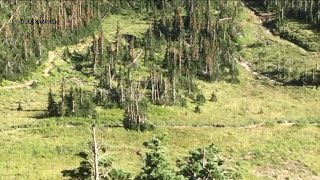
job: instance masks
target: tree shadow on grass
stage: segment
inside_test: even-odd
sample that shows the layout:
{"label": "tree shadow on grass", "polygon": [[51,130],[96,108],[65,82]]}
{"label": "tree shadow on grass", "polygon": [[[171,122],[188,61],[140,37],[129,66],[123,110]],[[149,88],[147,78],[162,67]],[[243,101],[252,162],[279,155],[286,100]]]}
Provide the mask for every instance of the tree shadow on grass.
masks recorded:
{"label": "tree shadow on grass", "polygon": [[40,112],[42,111],[38,112],[40,113],[36,113],[36,114],[31,116],[30,118],[39,119],[43,119],[50,118],[49,114],[45,111]]}
{"label": "tree shadow on grass", "polygon": [[29,112],[44,112],[47,110],[43,109],[29,109],[17,110],[17,108],[14,109],[12,108],[8,110],[12,111],[16,111]]}
{"label": "tree shadow on grass", "polygon": [[80,166],[74,169],[70,169],[61,171],[63,177],[66,177],[70,179],[79,179],[83,180],[86,179],[90,179],[91,177],[92,172],[91,169],[91,165],[87,159],[88,159],[88,154],[85,152],[80,152],[74,155],[77,156],[78,156],[84,159],[80,164]]}

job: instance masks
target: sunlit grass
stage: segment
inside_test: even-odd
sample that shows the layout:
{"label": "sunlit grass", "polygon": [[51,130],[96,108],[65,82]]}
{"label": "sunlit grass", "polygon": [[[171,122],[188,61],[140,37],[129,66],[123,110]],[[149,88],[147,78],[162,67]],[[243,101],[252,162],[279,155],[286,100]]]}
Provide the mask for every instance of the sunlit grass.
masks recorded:
{"label": "sunlit grass", "polygon": [[[238,18],[242,20],[239,24],[243,31],[238,37],[238,41],[242,49],[240,53],[243,59],[254,64],[257,69],[263,72],[267,72],[273,69],[274,70],[276,69],[278,64],[280,64],[280,68],[282,68],[284,63],[288,69],[291,65],[292,70],[296,69],[300,72],[303,72],[307,69],[314,69],[316,65],[318,59],[317,54],[313,53],[307,52],[300,47],[286,40],[272,34],[267,28],[263,27],[258,17],[255,16],[254,13],[247,9],[244,9],[244,14]],[[312,31],[301,28],[299,29],[294,22],[290,22],[287,26],[290,28],[290,32],[297,33],[292,36],[306,36],[309,34],[308,38],[303,39],[306,42],[315,43],[319,43],[318,37],[312,38],[313,36],[317,36],[317,34],[311,35],[305,31]],[[283,29],[288,29],[287,27]]]}
{"label": "sunlit grass", "polygon": [[[142,133],[127,131],[121,128],[103,129],[105,142],[108,148],[109,155],[114,161],[115,167],[138,173],[143,164],[141,159],[136,153],[137,151],[146,152],[142,143],[150,138],[155,134],[163,133],[164,132],[168,134],[168,140],[167,145],[171,160],[173,165],[176,158],[184,156],[189,150],[199,147],[214,143],[221,147],[223,151],[223,155],[226,159],[232,158],[233,165],[237,161],[240,165],[245,176],[254,176],[256,168],[275,166],[280,169],[286,169],[285,163],[291,161],[296,161],[301,163],[301,167],[309,170],[315,173],[320,171],[319,160],[316,153],[320,150],[316,140],[320,138],[320,133],[319,128],[307,126],[303,128],[293,127],[280,127],[247,129],[229,128],[161,128],[153,132]],[[80,127],[50,127],[38,129],[32,129],[21,131],[8,131],[0,135],[1,145],[0,154],[1,164],[0,173],[3,177],[18,178],[21,173],[20,179],[44,179],[48,178],[53,179],[57,179],[61,178],[60,172],[65,169],[76,167],[81,160],[73,155],[87,148],[86,144],[89,139],[89,126],[82,126]]]}

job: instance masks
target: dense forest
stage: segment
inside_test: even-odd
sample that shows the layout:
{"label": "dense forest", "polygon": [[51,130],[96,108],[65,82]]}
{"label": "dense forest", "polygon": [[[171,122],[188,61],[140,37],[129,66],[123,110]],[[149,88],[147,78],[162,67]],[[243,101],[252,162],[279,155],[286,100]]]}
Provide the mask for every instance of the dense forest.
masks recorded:
{"label": "dense forest", "polygon": [[269,11],[273,11],[277,12],[277,18],[278,22],[277,26],[280,27],[285,17],[292,18],[301,19],[313,24],[319,29],[320,27],[320,1],[318,0],[263,0],[263,4],[267,9]]}
{"label": "dense forest", "polygon": [[80,0],[75,3],[71,1],[0,1],[0,17],[2,25],[0,31],[1,47],[0,64],[1,62],[0,77],[0,81],[5,79],[10,80],[15,80],[20,79],[28,75],[39,67],[44,59],[46,59],[48,50],[52,50],[56,46],[60,44],[67,44],[74,43],[81,37],[86,36],[86,33],[93,30],[97,20],[103,18],[108,12],[107,4],[105,2],[91,1],[86,1]]}

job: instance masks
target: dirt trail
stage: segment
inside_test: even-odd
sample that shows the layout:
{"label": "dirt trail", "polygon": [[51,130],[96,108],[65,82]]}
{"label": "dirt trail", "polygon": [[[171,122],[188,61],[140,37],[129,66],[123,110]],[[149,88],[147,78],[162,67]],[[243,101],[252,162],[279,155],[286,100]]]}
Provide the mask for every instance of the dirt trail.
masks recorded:
{"label": "dirt trail", "polygon": [[7,90],[19,88],[23,88],[25,87],[30,88],[33,84],[37,82],[36,80],[32,80],[25,82],[14,85],[1,87],[0,86],[0,90]]}
{"label": "dirt trail", "polygon": [[51,70],[55,67],[54,62],[54,60],[58,57],[56,53],[56,51],[50,51],[48,54],[48,61],[46,62],[45,69],[43,71],[43,76],[46,77],[50,76],[50,74],[49,74]]}
{"label": "dirt trail", "polygon": [[269,84],[278,85],[283,85],[283,83],[270,78],[270,77],[263,75],[260,73],[254,70],[253,66],[248,62],[242,59],[240,59],[239,61],[238,59],[238,64],[243,67],[249,72],[250,72],[260,80],[266,80],[271,83]]}
{"label": "dirt trail", "polygon": [[[255,24],[261,27],[260,30],[264,32],[264,34],[270,35],[272,37],[277,38],[273,40],[280,42],[284,42],[289,45],[300,50],[301,52],[305,54],[309,54],[317,58],[317,53],[308,51],[296,44],[292,42],[282,38],[272,33],[271,30],[264,26],[263,23],[269,18],[273,16],[273,14],[264,13],[256,9],[251,7],[248,5],[242,4],[248,8],[250,15]],[[238,59],[240,60],[237,60],[239,65],[245,68],[247,71],[251,73],[260,80],[264,80],[268,81],[270,85],[283,85],[284,83],[275,79],[262,74],[259,71],[255,70],[254,65],[242,58]]]}
{"label": "dirt trail", "polygon": [[[166,128],[182,129],[191,128],[229,128],[244,129],[248,129],[263,128],[267,126],[267,123],[260,123],[258,124],[252,124],[244,126],[232,126],[219,124],[213,125],[201,125],[197,126],[189,125],[161,125],[155,127]],[[36,123],[35,126],[25,127],[19,127],[19,125],[14,127],[4,128],[5,129],[0,129],[0,132],[11,132],[23,130],[32,129],[41,128],[42,126],[38,126]],[[71,128],[73,127],[86,126],[86,124],[71,124],[65,123],[67,124],[59,124],[55,126],[57,126]],[[296,123],[292,122],[280,122],[282,123],[277,123],[274,125],[280,126],[291,127],[296,125]],[[116,128],[123,128],[123,126],[121,125],[110,126],[106,124],[101,124],[101,127]],[[47,125],[45,125],[42,127],[47,127]],[[20,125],[20,126],[24,126],[22,125]]]}
{"label": "dirt trail", "polygon": [[[50,76],[50,73],[53,68],[55,68],[55,64],[54,63],[55,59],[59,58],[62,54],[62,51],[60,50],[68,46],[64,46],[61,48],[60,47],[48,52],[48,60],[45,62],[43,71],[42,76],[46,77]],[[22,82],[18,82],[20,83],[15,82],[13,83],[14,85],[0,87],[0,91],[3,90],[7,90],[21,88],[31,88],[32,85],[38,82],[37,81],[36,79],[33,79],[28,81]],[[81,51],[88,47],[88,46],[90,43],[92,38],[90,37],[88,37],[83,39],[78,43],[74,45],[70,46],[69,47],[69,51],[72,52],[77,51]]]}
{"label": "dirt trail", "polygon": [[[48,54],[48,60],[45,64],[45,67],[43,71],[43,75],[44,77],[48,77],[51,70],[55,67],[53,63],[54,63],[54,60],[58,57],[56,53],[58,51],[56,50],[52,51],[51,50]],[[24,82],[18,83],[14,83],[14,85],[7,86],[1,87],[0,86],[0,90],[7,90],[21,88],[31,88],[32,85],[38,82],[35,79]]]}

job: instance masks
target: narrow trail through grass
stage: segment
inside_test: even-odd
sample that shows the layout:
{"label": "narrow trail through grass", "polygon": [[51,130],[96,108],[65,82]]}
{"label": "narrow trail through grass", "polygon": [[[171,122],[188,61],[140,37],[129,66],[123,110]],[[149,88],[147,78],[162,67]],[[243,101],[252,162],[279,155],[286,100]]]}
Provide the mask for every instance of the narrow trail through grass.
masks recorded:
{"label": "narrow trail through grass", "polygon": [[[55,64],[56,60],[60,59],[62,60],[63,51],[67,46],[63,46],[61,47],[57,47],[57,48],[53,50],[48,52],[48,57],[44,64],[43,64],[41,69],[38,71],[41,71],[41,76],[45,78],[50,76],[51,71],[55,68],[60,66]],[[6,90],[22,88],[31,88],[31,86],[39,81],[39,79],[35,78],[31,78],[33,79],[28,81],[22,82],[14,82],[13,85],[4,86],[0,87],[0,90]],[[88,38],[85,38],[80,42],[74,45],[70,46],[68,46],[71,52],[77,51],[81,51],[88,47],[90,42],[91,37],[86,37]]]}
{"label": "narrow trail through grass", "polygon": [[48,59],[46,63],[45,62],[45,67],[43,72],[43,76],[46,77],[50,75],[49,72],[50,74],[51,69],[53,69],[55,67],[54,62],[54,61],[58,56],[56,55],[56,51],[50,51],[48,54]]}
{"label": "narrow trail through grass", "polygon": [[[56,55],[57,51],[57,49],[53,51],[49,51],[48,56],[48,60],[45,62],[42,76],[47,77],[51,75],[49,74],[52,69],[55,68],[54,61],[54,60],[59,57]],[[21,88],[31,88],[32,85],[37,82],[37,79],[33,79],[25,82],[15,83],[15,85],[6,86],[2,87],[0,87],[0,90],[5,90]]]}
{"label": "narrow trail through grass", "polygon": [[[195,128],[214,128],[212,129],[221,128],[233,128],[246,129],[261,128],[271,126],[286,126],[284,127],[298,126],[298,124],[294,122],[288,122],[284,121],[286,122],[279,122],[274,124],[264,123],[252,124],[236,126],[224,125],[222,124],[204,125],[160,125],[155,128],[174,128],[178,129]],[[37,124],[28,124],[16,126],[12,126],[8,128],[4,128],[0,129],[0,132],[12,132],[30,129],[39,129],[45,127],[70,127],[68,128],[77,127],[88,127],[92,125],[90,124],[86,124],[78,123],[80,124],[66,123],[61,123],[55,125],[45,124],[41,125]],[[123,128],[123,126],[122,125],[118,125],[100,124],[101,127],[112,128]],[[317,123],[309,123],[309,126],[317,126]]]}
{"label": "narrow trail through grass", "polygon": [[15,85],[6,86],[2,87],[0,87],[0,90],[7,90],[21,88],[26,88],[24,87],[31,88],[29,87],[37,81],[35,80],[30,80],[30,81],[18,83],[15,83]]}
{"label": "narrow trail through grass", "polygon": [[270,82],[271,84],[278,85],[283,85],[283,83],[282,82],[262,74],[261,73],[257,71],[252,68],[252,65],[247,61],[243,59],[240,59],[238,62],[238,64],[244,68],[246,70],[251,73],[255,76],[260,80],[266,80]]}

